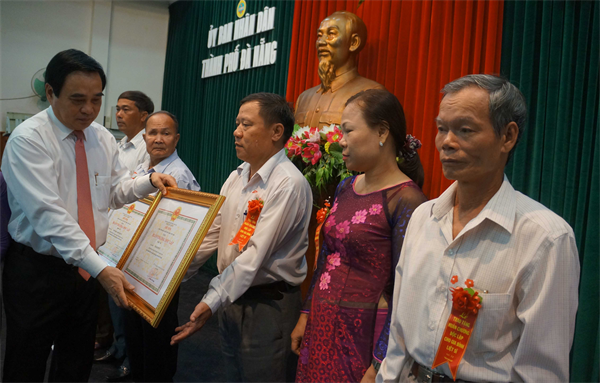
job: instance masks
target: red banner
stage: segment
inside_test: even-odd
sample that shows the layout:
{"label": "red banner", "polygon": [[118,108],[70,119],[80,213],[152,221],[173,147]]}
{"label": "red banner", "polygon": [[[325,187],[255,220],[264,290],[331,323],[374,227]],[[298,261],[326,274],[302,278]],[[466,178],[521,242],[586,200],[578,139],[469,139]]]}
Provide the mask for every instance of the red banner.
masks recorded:
{"label": "red banner", "polygon": [[263,201],[258,199],[249,201],[248,206],[247,218],[243,223],[240,229],[233,239],[229,245],[233,245],[238,244],[240,253],[244,248],[255,231],[257,222],[261,211],[263,206]]}
{"label": "red banner", "polygon": [[448,320],[439,346],[433,363],[431,368],[433,369],[448,362],[454,380],[456,380],[456,374],[460,363],[466,350],[468,344],[478,315],[472,311],[461,312],[459,309],[453,308]]}

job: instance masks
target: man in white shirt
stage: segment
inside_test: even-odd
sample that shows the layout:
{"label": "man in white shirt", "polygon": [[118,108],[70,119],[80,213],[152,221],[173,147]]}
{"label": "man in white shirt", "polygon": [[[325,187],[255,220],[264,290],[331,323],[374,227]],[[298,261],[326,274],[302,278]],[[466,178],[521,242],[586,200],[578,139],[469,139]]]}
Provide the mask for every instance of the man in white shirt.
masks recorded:
{"label": "man in white shirt", "polygon": [[[457,381],[534,382],[569,381],[569,353],[572,343],[578,300],[579,260],[573,230],[563,219],[539,203],[514,190],[504,173],[504,168],[522,132],[526,119],[526,105],[522,93],[506,80],[490,75],[469,75],[447,84],[442,91],[443,96],[436,121],[438,132],[435,140],[445,177],[456,181],[440,197],[423,204],[414,212],[407,229],[405,240],[396,272],[394,303],[388,350],[377,377],[378,382],[407,381],[452,381],[453,370]],[[461,302],[466,302],[465,290],[473,303],[466,312]],[[457,369],[449,369],[448,358]],[[476,310],[477,296],[482,298]]]}
{"label": "man in white shirt", "polygon": [[166,191],[165,185],[175,186],[174,178],[159,173],[133,180],[119,161],[117,146],[113,136],[102,126],[94,122],[100,110],[106,79],[102,67],[92,58],[80,51],[72,49],[58,53],[46,67],[46,95],[51,106],[18,126],[8,140],[2,163],[2,172],[7,182],[9,203],[12,213],[9,224],[9,231],[14,241],[6,255],[3,278],[4,304],[7,320],[7,334],[3,381],[43,381],[47,362],[52,345],[53,350],[49,381],[87,381],[92,366],[97,309],[96,278],[120,307],[129,307],[123,288],[133,289],[120,270],[107,266],[95,251],[106,239],[109,207],[117,208],[159,189]]}
{"label": "man in white shirt", "polygon": [[[141,91],[125,91],[118,98],[116,109],[116,121],[120,131],[126,134],[118,143],[119,158],[124,165],[132,174],[138,165],[148,160],[149,158],[143,136],[145,121],[154,110],[154,105],[151,99]],[[107,349],[101,349],[94,357],[95,362],[104,362],[123,359],[123,362],[116,371],[110,372],[107,376],[107,381],[119,381],[128,376],[130,372],[129,360],[127,356],[124,329],[124,310],[117,307],[113,301],[107,301],[105,293],[101,289],[99,298],[98,329],[96,337],[99,344],[100,342],[99,334],[110,333],[111,324],[114,329],[112,345]]]}
{"label": "man in white shirt", "polygon": [[176,179],[178,188],[196,191],[200,191],[200,187],[194,176],[185,163],[179,157],[176,149],[180,136],[178,129],[179,125],[176,117],[172,114],[166,111],[159,111],[150,115],[146,122],[145,133],[143,136],[149,158],[137,166],[134,172],[133,177],[145,175],[155,171],[173,176]]}
{"label": "man in white shirt", "polygon": [[119,130],[126,135],[119,141],[119,149],[120,157],[125,167],[133,174],[138,165],[148,160],[149,157],[143,137],[146,118],[154,112],[154,105],[151,99],[141,91],[126,91],[119,96],[116,108],[116,119]]}
{"label": "man in white shirt", "polygon": [[[172,344],[178,343],[200,329],[215,311],[219,310],[219,326],[227,381],[293,381],[297,360],[291,352],[291,333],[299,317],[301,301],[299,286],[306,277],[307,268],[305,255],[308,245],[307,231],[312,205],[312,195],[309,185],[301,173],[287,158],[284,145],[292,133],[294,122],[293,112],[283,97],[268,93],[257,93],[242,99],[234,133],[237,157],[246,162],[233,171],[221,189],[221,194],[227,197],[188,271],[188,275],[192,274],[218,249],[218,268],[221,274],[211,280],[208,292],[194,310],[188,323],[176,329],[178,333],[172,339]],[[240,230],[245,220],[254,221],[255,229],[249,238]],[[252,232],[253,222],[249,224],[246,233]],[[257,210],[259,219],[254,220]]]}
{"label": "man in white shirt", "polygon": [[[132,379],[137,382],[147,382],[151,381],[164,382],[171,382],[177,370],[178,347],[170,345],[170,341],[178,324],[178,318],[179,288],[174,296],[157,328],[152,327],[147,321],[134,311],[125,313],[127,353],[129,357]],[[165,111],[159,111],[150,115],[146,121],[144,138],[150,158],[138,166],[132,177],[141,177],[155,171],[173,176],[177,182],[177,187],[200,192],[200,187],[190,170],[177,155],[176,146],[180,137],[178,130],[178,121],[174,115]]]}

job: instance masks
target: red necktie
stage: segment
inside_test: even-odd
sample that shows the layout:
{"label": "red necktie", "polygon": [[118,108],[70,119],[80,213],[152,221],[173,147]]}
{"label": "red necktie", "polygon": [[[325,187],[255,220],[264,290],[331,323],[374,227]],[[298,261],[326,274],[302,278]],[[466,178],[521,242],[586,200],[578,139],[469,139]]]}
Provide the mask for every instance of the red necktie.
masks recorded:
{"label": "red necktie", "polygon": [[[86,234],[90,241],[91,246],[95,251],[95,228],[93,211],[87,159],[84,143],[84,135],[83,131],[73,131],[77,139],[75,146],[77,189],[78,221],[82,231]],[[79,273],[86,281],[90,278],[90,274],[83,269],[79,267]]]}

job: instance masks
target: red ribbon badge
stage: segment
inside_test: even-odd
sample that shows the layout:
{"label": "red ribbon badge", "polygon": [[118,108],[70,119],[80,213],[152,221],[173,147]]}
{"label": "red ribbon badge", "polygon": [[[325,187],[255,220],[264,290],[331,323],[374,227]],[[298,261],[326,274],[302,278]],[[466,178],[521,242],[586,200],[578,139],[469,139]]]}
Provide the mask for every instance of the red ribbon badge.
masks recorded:
{"label": "red ribbon badge", "polygon": [[317,269],[317,263],[319,255],[320,245],[320,232],[323,225],[325,221],[329,214],[330,209],[330,204],[327,199],[324,203],[325,207],[319,210],[316,215],[317,223],[319,224],[316,230],[315,237],[315,259],[313,269],[313,271]]}
{"label": "red ribbon badge", "polygon": [[[466,290],[460,287],[454,288],[450,288],[453,303],[451,312],[433,363],[431,368],[433,369],[445,363],[448,363],[453,379],[456,380],[456,374],[469,342],[478,315],[479,309],[481,309],[482,298],[472,289],[473,281],[469,279],[465,282]],[[455,275],[451,280],[453,284],[457,279]]]}
{"label": "red ribbon badge", "polygon": [[260,214],[264,205],[263,201],[259,199],[255,199],[248,202],[248,206],[247,217],[238,232],[230,243],[230,245],[238,244],[240,253],[246,245],[253,234],[256,228],[256,224]]}

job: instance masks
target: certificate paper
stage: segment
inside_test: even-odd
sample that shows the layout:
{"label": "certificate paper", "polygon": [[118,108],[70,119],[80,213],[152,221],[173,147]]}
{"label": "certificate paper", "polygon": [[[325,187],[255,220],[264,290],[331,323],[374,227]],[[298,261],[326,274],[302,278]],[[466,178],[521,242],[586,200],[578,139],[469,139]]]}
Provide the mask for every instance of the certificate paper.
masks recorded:
{"label": "certificate paper", "polygon": [[157,209],[148,230],[140,239],[136,254],[125,265],[124,271],[155,294],[159,292],[165,281],[167,276],[177,261],[180,261],[185,252],[184,244],[188,241],[193,234],[193,230],[198,224],[198,218],[186,216],[182,213],[182,207],[178,206],[172,211],[162,208]]}
{"label": "certificate paper", "polygon": [[98,248],[98,253],[102,259],[106,261],[108,265],[114,267],[116,266],[149,208],[149,204],[141,201],[137,201],[134,203],[125,205],[120,209],[110,211],[109,216],[109,223],[106,241],[102,246]]}
{"label": "certificate paper", "polygon": [[[125,291],[132,308],[153,326],[157,327],[172,298],[177,290],[189,266],[225,199],[223,196],[174,188],[168,188],[169,193],[165,196],[158,194],[146,213],[116,266],[124,272],[125,277],[134,287],[133,291]],[[114,242],[122,244],[125,240],[124,236],[116,236]],[[116,226],[122,230],[123,222],[119,220]],[[133,220],[130,213],[127,217],[128,221]],[[117,252],[114,248],[109,248],[111,253]]]}

